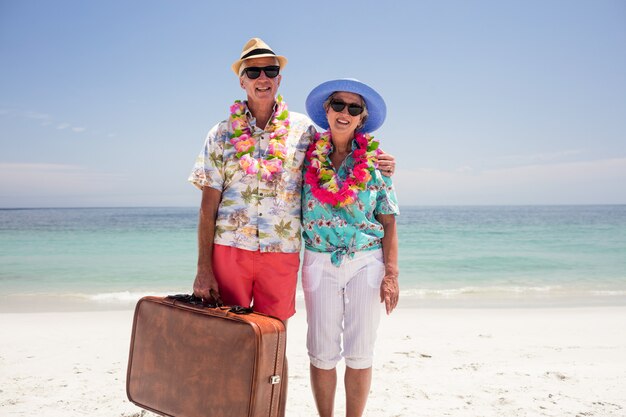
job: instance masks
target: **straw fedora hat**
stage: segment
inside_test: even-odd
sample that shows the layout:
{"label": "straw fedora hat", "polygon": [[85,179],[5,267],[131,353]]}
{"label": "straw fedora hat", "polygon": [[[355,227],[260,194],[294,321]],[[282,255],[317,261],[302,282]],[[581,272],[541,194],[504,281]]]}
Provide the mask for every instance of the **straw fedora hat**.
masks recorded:
{"label": "straw fedora hat", "polygon": [[323,104],[329,96],[335,92],[343,91],[358,94],[362,97],[365,102],[368,112],[368,116],[363,126],[356,130],[368,133],[374,131],[381,127],[386,117],[386,105],[384,100],[380,94],[368,85],[358,80],[350,78],[331,80],[323,83],[314,88],[309,94],[305,104],[308,115],[316,124],[324,129],[329,129],[327,117]]}
{"label": "straw fedora hat", "polygon": [[287,63],[287,59],[283,56],[276,55],[270,47],[261,38],[252,38],[244,45],[239,59],[233,63],[231,67],[238,77],[240,74],[240,67],[244,60],[248,59],[266,57],[273,57],[277,59],[282,70]]}

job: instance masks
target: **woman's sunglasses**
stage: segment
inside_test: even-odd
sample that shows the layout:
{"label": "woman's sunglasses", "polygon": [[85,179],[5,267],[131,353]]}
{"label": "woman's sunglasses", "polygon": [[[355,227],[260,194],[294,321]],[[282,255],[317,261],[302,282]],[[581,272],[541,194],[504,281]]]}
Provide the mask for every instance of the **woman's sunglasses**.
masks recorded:
{"label": "woman's sunglasses", "polygon": [[249,79],[256,79],[260,77],[262,70],[268,78],[274,78],[278,76],[280,70],[280,66],[274,66],[256,67],[246,67],[243,71]]}
{"label": "woman's sunglasses", "polygon": [[357,116],[361,114],[364,110],[363,106],[354,103],[348,104],[342,101],[334,99],[330,101],[330,107],[336,112],[342,112],[345,107],[348,106],[348,113],[352,116]]}

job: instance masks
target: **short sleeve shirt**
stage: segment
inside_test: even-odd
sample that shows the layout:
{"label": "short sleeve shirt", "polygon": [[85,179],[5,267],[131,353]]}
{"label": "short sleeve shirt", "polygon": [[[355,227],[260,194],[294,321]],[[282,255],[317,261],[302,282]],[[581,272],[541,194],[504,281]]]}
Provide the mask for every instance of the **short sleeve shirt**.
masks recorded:
{"label": "short sleeve shirt", "polygon": [[[384,230],[382,224],[376,220],[376,215],[381,214],[399,215],[399,208],[395,191],[391,179],[382,175],[379,170],[373,170],[371,178],[364,190],[360,191],[354,204],[341,208],[335,208],[328,204],[322,203],[314,197],[311,191],[311,186],[305,183],[303,187],[302,199],[303,235],[306,248],[318,252],[331,252],[334,264],[340,263],[344,255],[362,251],[377,249],[381,247],[381,240],[384,235]],[[346,158],[337,172],[340,180],[347,178],[348,168],[353,166],[354,160],[351,153]],[[305,169],[309,167],[310,161],[306,160]],[[353,150],[356,148],[353,142]]]}
{"label": "short sleeve shirt", "polygon": [[[246,175],[240,166],[234,146],[230,142],[230,136],[227,120],[221,122],[212,128],[208,134],[202,150],[197,158],[189,180],[198,188],[209,187],[222,191],[222,199],[218,209],[214,243],[252,251],[293,253],[301,250],[301,208],[302,166],[307,148],[315,133],[311,120],[304,115],[289,111],[290,129],[285,143],[288,149],[286,158],[283,162],[283,171],[279,177],[266,181],[256,175]],[[257,142],[253,156],[258,159],[266,155],[269,142],[270,133],[258,128],[255,119],[245,107],[252,133]]]}

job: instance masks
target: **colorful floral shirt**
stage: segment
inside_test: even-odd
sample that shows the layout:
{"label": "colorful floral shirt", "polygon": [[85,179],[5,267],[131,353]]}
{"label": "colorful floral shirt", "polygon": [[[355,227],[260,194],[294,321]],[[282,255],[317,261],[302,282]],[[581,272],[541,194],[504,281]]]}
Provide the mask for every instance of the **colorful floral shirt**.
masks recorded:
{"label": "colorful floral shirt", "polygon": [[[379,170],[375,170],[365,190],[359,192],[356,203],[347,207],[337,208],[320,202],[312,195],[311,186],[305,183],[303,187],[302,198],[303,235],[306,249],[314,251],[331,253],[331,259],[334,265],[339,266],[345,255],[353,256],[355,252],[377,249],[382,247],[381,240],[384,235],[383,225],[375,219],[377,214],[388,214],[399,215],[399,208],[394,188],[390,178],[382,175]],[[337,172],[340,179],[346,179],[348,174],[347,168],[353,165],[354,161],[350,153],[344,161]],[[310,165],[308,159],[305,163],[305,169]],[[352,149],[357,149],[354,142]]]}
{"label": "colorful floral shirt", "polygon": [[[301,208],[302,166],[307,148],[315,133],[311,120],[304,115],[289,111],[290,128],[286,143],[288,150],[283,166],[284,170],[280,176],[269,181],[265,181],[256,175],[245,175],[239,164],[234,147],[230,142],[228,120],[215,125],[208,134],[204,146],[197,159],[189,179],[198,189],[206,186],[222,191],[222,199],[218,209],[214,243],[252,251],[293,253],[301,250]],[[252,133],[258,143],[254,152],[254,158],[260,158],[266,154],[269,142],[269,134],[256,126],[256,120],[245,107]]]}

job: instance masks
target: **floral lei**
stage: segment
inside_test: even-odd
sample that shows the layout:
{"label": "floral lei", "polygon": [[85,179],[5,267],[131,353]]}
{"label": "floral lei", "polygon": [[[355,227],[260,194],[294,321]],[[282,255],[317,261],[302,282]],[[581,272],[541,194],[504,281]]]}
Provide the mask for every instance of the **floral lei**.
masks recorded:
{"label": "floral lei", "polygon": [[269,181],[279,176],[283,170],[283,162],[287,154],[286,140],[289,130],[289,114],[287,106],[280,95],[277,95],[276,109],[272,117],[269,130],[270,138],[267,157],[258,159],[253,157],[256,144],[256,140],[251,133],[247,115],[245,111],[246,105],[238,99],[230,108],[229,126],[230,136],[230,142],[235,148],[239,163],[246,175],[259,175],[264,181]]}
{"label": "floral lei", "polygon": [[306,156],[310,163],[305,174],[305,182],[310,185],[313,196],[322,203],[328,204],[336,208],[340,208],[354,203],[359,191],[364,190],[367,183],[371,178],[371,173],[377,166],[377,157],[380,152],[378,148],[379,142],[374,140],[370,135],[357,132],[355,136],[357,147],[352,154],[354,161],[353,167],[349,171],[347,178],[342,184],[337,174],[333,168],[329,157],[332,147],[330,130],[322,134],[318,133],[314,142],[309,146]]}

